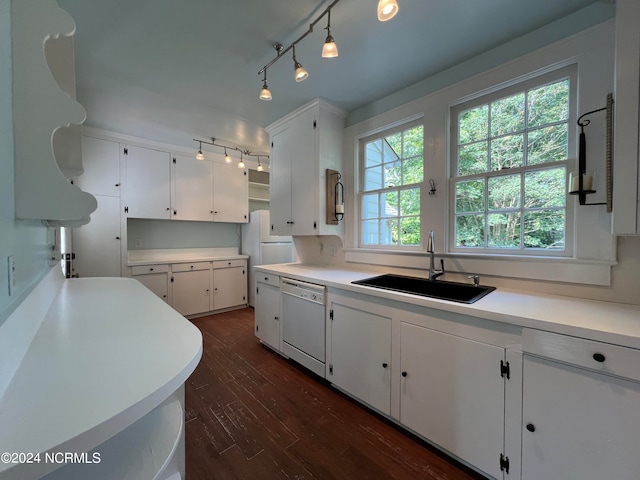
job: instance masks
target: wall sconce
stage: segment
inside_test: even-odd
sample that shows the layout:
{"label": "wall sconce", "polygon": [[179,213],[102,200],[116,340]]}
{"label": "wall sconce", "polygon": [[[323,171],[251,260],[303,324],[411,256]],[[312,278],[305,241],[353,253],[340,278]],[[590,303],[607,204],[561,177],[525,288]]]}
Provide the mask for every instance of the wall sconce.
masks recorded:
{"label": "wall sconce", "polygon": [[337,171],[330,169],[326,169],[326,224],[331,225],[337,225],[344,217],[345,210],[344,201],[344,187],[341,181],[341,174]]}
{"label": "wall sconce", "polygon": [[[577,123],[581,129],[579,138],[578,172],[570,172],[568,187],[569,195],[578,195],[579,205],[607,205],[607,212],[612,212],[612,128],[613,106],[613,96],[609,92],[605,107],[588,112],[582,115],[578,118]],[[595,186],[595,170],[586,171],[586,139],[584,131],[584,127],[590,124],[590,120],[582,120],[585,116],[602,111],[606,110],[606,164],[607,176],[606,180],[607,202],[591,203],[586,203],[586,195],[596,193]]]}

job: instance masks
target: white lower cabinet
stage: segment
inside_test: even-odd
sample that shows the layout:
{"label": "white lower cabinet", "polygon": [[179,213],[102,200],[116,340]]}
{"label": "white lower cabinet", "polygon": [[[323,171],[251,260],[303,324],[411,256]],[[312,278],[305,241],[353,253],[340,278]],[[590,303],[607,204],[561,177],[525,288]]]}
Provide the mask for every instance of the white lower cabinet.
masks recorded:
{"label": "white lower cabinet", "polygon": [[197,262],[193,263],[172,265],[172,304],[173,308],[183,315],[193,315],[207,312],[211,310],[210,305],[210,292],[211,288],[210,281],[211,275],[210,262]]}
{"label": "white lower cabinet", "polygon": [[536,354],[524,354],[523,366],[522,480],[551,479],[574,480],[635,480],[639,478],[640,458],[638,446],[640,442],[640,351],[571,337],[540,332],[530,336],[526,334],[523,348]]}
{"label": "white lower cabinet", "polygon": [[152,265],[136,266],[132,267],[132,277],[139,281],[155,294],[166,302],[169,302],[168,296],[169,266],[165,264],[161,265]]}
{"label": "white lower cabinet", "polygon": [[505,349],[465,338],[402,322],[401,327],[401,394],[400,421],[404,425],[484,472],[496,478],[502,478],[499,457],[504,448],[505,380],[500,374],[501,360],[504,366]]}
{"label": "white lower cabinet", "polygon": [[280,305],[281,295],[279,285],[279,277],[274,275],[258,273],[257,275],[255,303],[255,334],[262,342],[280,351],[282,350],[281,342],[280,319]]}
{"label": "white lower cabinet", "polygon": [[331,302],[329,326],[330,363],[327,378],[335,385],[348,392],[382,413],[389,415],[391,404],[391,318],[380,315],[365,309],[360,305],[356,308],[337,302]]}
{"label": "white lower cabinet", "polygon": [[220,310],[239,306],[247,304],[247,287],[246,260],[240,259],[236,260],[213,261],[213,294],[211,306],[211,310]]}

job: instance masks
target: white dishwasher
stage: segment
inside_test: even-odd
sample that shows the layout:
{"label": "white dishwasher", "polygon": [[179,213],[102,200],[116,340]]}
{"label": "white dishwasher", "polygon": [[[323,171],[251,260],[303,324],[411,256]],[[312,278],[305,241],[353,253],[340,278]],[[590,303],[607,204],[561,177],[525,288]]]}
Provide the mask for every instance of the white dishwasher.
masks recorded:
{"label": "white dishwasher", "polygon": [[320,376],[325,377],[325,286],[318,285],[287,278],[281,279],[282,305],[283,353]]}

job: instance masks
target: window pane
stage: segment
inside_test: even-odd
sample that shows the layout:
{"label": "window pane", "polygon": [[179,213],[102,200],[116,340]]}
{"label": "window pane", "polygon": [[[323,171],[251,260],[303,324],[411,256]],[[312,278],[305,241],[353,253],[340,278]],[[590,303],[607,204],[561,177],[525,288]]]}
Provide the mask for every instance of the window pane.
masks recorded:
{"label": "window pane", "polygon": [[525,198],[524,207],[529,208],[552,207],[564,207],[566,200],[566,171],[564,167],[559,168],[548,169],[529,172],[525,174]]}
{"label": "window pane", "polygon": [[504,175],[506,176],[493,177],[488,180],[489,203],[488,210],[500,210],[516,208],[520,207],[521,185],[521,175]]}
{"label": "window pane", "polygon": [[420,220],[418,216],[414,217],[400,218],[400,244],[405,245],[420,245]]}
{"label": "window pane", "polygon": [[423,165],[424,163],[422,157],[416,157],[409,160],[403,161],[403,170],[402,174],[403,178],[403,185],[408,185],[422,182],[424,177],[423,174]]}
{"label": "window pane", "polygon": [[420,190],[417,188],[413,189],[404,190],[400,191],[400,216],[419,215],[420,211]]}
{"label": "window pane", "polygon": [[397,217],[399,213],[398,198],[398,191],[392,191],[390,192],[382,193],[380,196],[381,217]]}
{"label": "window pane", "polygon": [[524,239],[524,244],[525,248],[541,248],[561,250],[565,249],[565,225],[564,210],[539,210],[525,213],[525,219],[524,226],[525,230]]}
{"label": "window pane", "polygon": [[377,140],[372,142],[367,143],[365,150],[365,167],[369,167],[374,166],[381,164],[382,160],[382,139]]}
{"label": "window pane", "polygon": [[479,107],[459,113],[459,119],[458,142],[460,145],[475,141],[482,140],[488,138],[488,105],[484,105]]}
{"label": "window pane", "polygon": [[382,188],[382,169],[381,165],[376,167],[365,169],[364,191],[368,191],[375,190]]}
{"label": "window pane", "polygon": [[362,200],[362,218],[366,219],[379,218],[379,201],[378,194],[370,194],[368,195],[363,195]]}
{"label": "window pane", "polygon": [[362,222],[362,243],[365,245],[371,245],[379,243],[379,220],[367,220]]}
{"label": "window pane", "polygon": [[528,157],[527,161],[528,165],[535,165],[550,162],[563,161],[567,159],[568,155],[568,127],[566,123],[564,124],[550,126],[530,131],[528,135]]}
{"label": "window pane", "polygon": [[424,130],[423,126],[417,126],[404,132],[403,137],[403,158],[418,156],[422,156],[423,152],[423,136],[424,138],[423,130]]}
{"label": "window pane", "polygon": [[481,215],[472,215],[456,216],[456,246],[463,247],[484,247],[484,215],[480,214]]}
{"label": "window pane", "polygon": [[488,165],[488,143],[485,141],[482,142],[474,143],[459,148],[458,176],[461,176],[487,172]]}
{"label": "window pane", "polygon": [[548,85],[547,85],[528,91],[528,106],[529,110],[528,127],[540,126],[555,122],[566,121],[569,115],[569,80],[567,79]]}
{"label": "window pane", "polygon": [[380,244],[385,245],[398,245],[398,219],[393,219],[388,219],[380,222],[381,227]]}
{"label": "window pane", "polygon": [[488,246],[495,248],[520,248],[520,219],[521,217],[519,212],[512,212],[514,213],[488,214]]}
{"label": "window pane", "polygon": [[401,134],[397,134],[385,138],[383,142],[383,162],[387,163],[395,161],[399,159],[399,152],[401,152]]}
{"label": "window pane", "polygon": [[402,186],[402,171],[401,162],[398,161],[384,166],[384,188]]}
{"label": "window pane", "polygon": [[523,144],[524,138],[523,134],[517,134],[491,140],[491,171],[498,171],[507,168],[519,167],[523,165]]}
{"label": "window pane", "polygon": [[491,104],[491,136],[497,136],[515,132],[522,131],[525,126],[525,94],[521,93],[513,96],[496,101]]}
{"label": "window pane", "polygon": [[456,183],[456,212],[479,212],[484,211],[484,180],[474,180]]}

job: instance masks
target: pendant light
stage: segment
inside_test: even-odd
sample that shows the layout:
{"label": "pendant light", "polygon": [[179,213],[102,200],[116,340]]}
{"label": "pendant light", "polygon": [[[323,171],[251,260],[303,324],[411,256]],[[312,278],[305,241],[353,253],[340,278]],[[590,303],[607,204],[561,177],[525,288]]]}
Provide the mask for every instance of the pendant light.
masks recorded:
{"label": "pendant light", "polygon": [[379,0],[377,10],[378,20],[382,22],[387,21],[394,17],[398,11],[398,5],[396,0]]}
{"label": "pendant light", "polygon": [[199,144],[200,143],[199,149],[195,157],[195,159],[200,161],[204,160],[204,156],[202,150],[202,143],[200,140]]}
{"label": "pendant light", "polygon": [[231,163],[232,160],[230,156],[228,155],[226,147],[224,148],[225,154],[224,159],[226,163]]}
{"label": "pendant light", "polygon": [[295,43],[293,46],[293,52],[294,70],[295,72],[294,77],[296,82],[301,82],[305,80],[308,76],[309,74],[308,73],[301,64],[297,61],[295,51]]}
{"label": "pendant light", "polygon": [[261,91],[259,97],[261,100],[268,101],[272,100],[272,96],[268,86],[266,82],[267,69],[264,70],[263,86]]}
{"label": "pendant light", "polygon": [[262,172],[264,169],[262,165],[261,166],[260,157],[258,154],[258,165],[256,170],[259,172]]}
{"label": "pendant light", "polygon": [[240,153],[240,161],[237,166],[240,169],[244,169],[246,167],[244,161],[243,163],[242,154],[242,150]]}
{"label": "pendant light", "polygon": [[327,14],[328,16],[328,23],[326,28],[327,32],[327,36],[324,44],[322,50],[322,58],[334,58],[338,56],[338,50],[334,39],[331,34],[330,25],[330,20],[331,10],[328,10]]}

